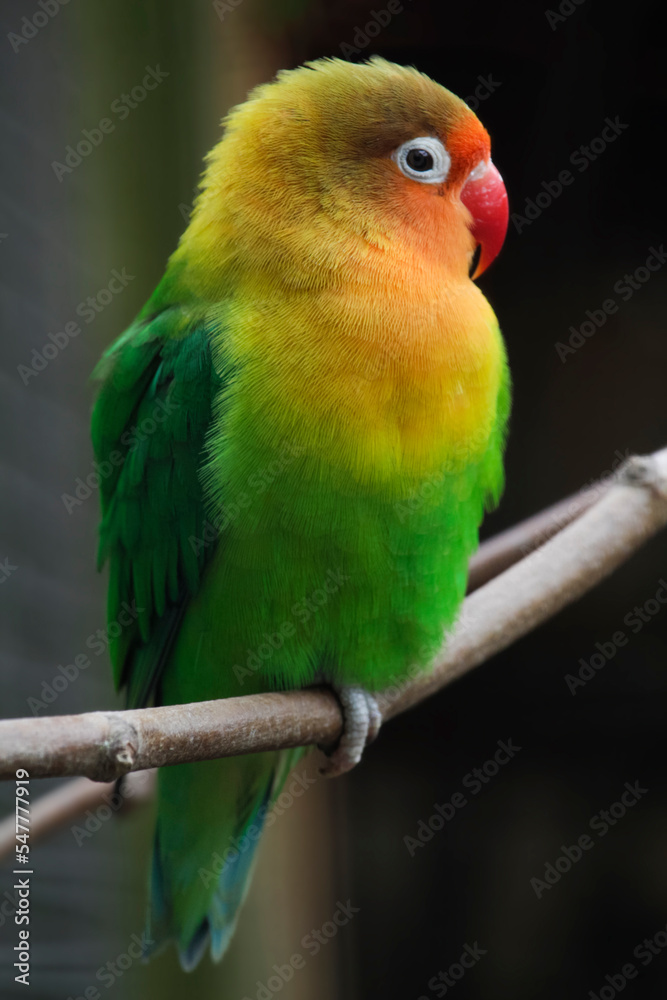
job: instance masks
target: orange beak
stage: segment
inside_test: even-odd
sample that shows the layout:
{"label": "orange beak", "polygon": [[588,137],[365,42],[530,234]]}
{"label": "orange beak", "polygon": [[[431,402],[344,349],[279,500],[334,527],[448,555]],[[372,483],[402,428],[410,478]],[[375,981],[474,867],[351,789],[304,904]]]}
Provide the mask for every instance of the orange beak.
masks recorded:
{"label": "orange beak", "polygon": [[480,168],[475,169],[461,191],[461,200],[472,216],[471,232],[477,244],[481,246],[481,254],[473,278],[479,277],[489,266],[501,250],[507,232],[509,217],[509,210],[507,194],[503,180],[495,165],[490,160],[481,176],[476,176]]}

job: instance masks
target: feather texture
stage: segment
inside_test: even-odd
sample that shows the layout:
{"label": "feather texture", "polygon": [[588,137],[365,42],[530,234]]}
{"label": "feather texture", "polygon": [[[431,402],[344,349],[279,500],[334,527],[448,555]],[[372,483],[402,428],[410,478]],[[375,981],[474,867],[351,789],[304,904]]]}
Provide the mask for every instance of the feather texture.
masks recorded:
{"label": "feather texture", "polygon": [[[120,629],[111,649],[117,681],[128,688],[131,705],[154,699],[169,704],[303,686],[322,678],[375,690],[425,668],[456,616],[484,510],[497,502],[503,483],[502,457],[509,404],[509,380],[504,349],[493,310],[468,276],[474,248],[460,191],[473,166],[490,153],[488,135],[464,103],[419,73],[376,60],[361,66],[326,59],[278,77],[229,114],[223,139],[210,155],[193,217],[156,291],[137,320],[104,357],[97,372],[103,383],[92,421],[96,455],[111,468],[101,485],[100,560],[110,562],[109,621],[116,621],[125,603],[137,606],[136,624]],[[210,941],[214,958],[225,952],[246,889],[256,843],[234,858],[233,845],[252,828],[258,831],[295,755],[263,754],[245,758],[167,768],[161,773],[152,890],[152,926],[158,939],[176,938],[185,968],[194,966]],[[443,185],[420,185],[401,176],[389,154],[410,136],[441,135],[453,162]],[[212,858],[228,857],[212,878]]]}

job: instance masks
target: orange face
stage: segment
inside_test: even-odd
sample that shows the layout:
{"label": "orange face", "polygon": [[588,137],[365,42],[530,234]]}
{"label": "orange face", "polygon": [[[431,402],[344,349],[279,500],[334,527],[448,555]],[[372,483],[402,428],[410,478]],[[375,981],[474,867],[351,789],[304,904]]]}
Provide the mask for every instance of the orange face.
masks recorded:
{"label": "orange face", "polygon": [[386,226],[388,218],[400,226],[400,237],[414,252],[419,249],[460,276],[462,266],[469,264],[473,249],[480,244],[482,250],[475,277],[487,268],[500,250],[507,230],[508,216],[507,196],[501,176],[490,160],[490,137],[475,115],[457,98],[433,84],[437,97],[432,115],[415,114],[415,124],[407,123],[390,128],[373,156],[366,160],[363,177],[354,179],[360,189],[372,192],[372,199],[380,203]]}
{"label": "orange face", "polygon": [[[279,75],[275,82],[258,88],[247,102],[230,113],[224,138],[210,156],[203,194],[185,240],[196,255],[205,251],[208,274],[212,256],[220,260],[219,272],[247,267],[279,275],[284,283],[316,288],[335,280],[342,270],[355,273],[376,249],[404,262],[414,255],[445,269],[450,279],[465,280],[477,242],[490,244],[482,259],[485,267],[501,246],[507,215],[506,197],[500,177],[492,166],[481,176],[490,157],[490,138],[478,119],[462,100],[416,71],[377,60],[360,66],[337,60],[325,60]],[[415,158],[422,144],[422,138],[436,161],[444,160],[445,172],[431,176]],[[401,160],[401,149],[411,154]]]}

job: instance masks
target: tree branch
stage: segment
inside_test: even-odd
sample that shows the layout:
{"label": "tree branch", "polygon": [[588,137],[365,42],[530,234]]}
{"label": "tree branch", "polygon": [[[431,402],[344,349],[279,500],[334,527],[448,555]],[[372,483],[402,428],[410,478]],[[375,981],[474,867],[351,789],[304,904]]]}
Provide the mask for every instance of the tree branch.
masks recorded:
{"label": "tree branch", "polygon": [[[482,546],[471,567],[471,591],[503,567],[520,561],[465,600],[459,622],[428,675],[411,671],[408,681],[377,696],[384,721],[413,706],[500,651],[572,602],[610,573],[667,523],[667,448],[648,457],[629,459],[614,481],[559,503]],[[338,702],[329,690],[313,690],[257,695],[209,702],[128,711],[0,721],[0,778],[11,779],[19,766],[27,769],[32,777],[85,774],[97,781],[107,781],[132,771],[182,762],[314,744],[333,744],[340,733],[342,721]],[[44,816],[32,816],[38,826],[51,828],[102,797],[93,795],[94,785],[73,782],[44,798]],[[7,819],[0,826],[0,854],[6,845],[9,828]]]}
{"label": "tree branch", "polygon": [[[468,591],[472,592],[535,549],[581,514],[599,498],[601,489],[606,488],[606,484],[600,484],[596,489],[592,488],[581,492],[548,508],[508,530],[482,543],[470,562]],[[74,821],[88,810],[93,810],[107,803],[115,788],[115,782],[106,783],[83,778],[76,778],[39,797],[31,808],[30,825],[31,844]],[[12,815],[0,822],[0,858],[10,853],[15,845],[15,819]],[[141,794],[136,797],[125,797],[117,812],[121,814],[130,806],[149,799],[154,782],[142,785]],[[132,776],[128,775],[124,781],[129,781]],[[138,772],[139,776],[148,772]]]}
{"label": "tree branch", "polygon": [[[332,744],[341,733],[341,716],[337,699],[327,690],[311,690],[264,694],[222,700],[127,711],[0,721],[0,778],[12,778],[17,767],[27,768],[33,777],[78,774],[107,781],[134,770],[183,762],[313,744]],[[434,662],[432,673],[415,676],[398,691],[379,694],[379,701],[385,719],[415,704],[502,649],[583,594],[614,569],[667,522],[667,449],[648,457],[629,460],[616,482],[599,502],[542,547],[465,600],[461,621]]]}
{"label": "tree branch", "polygon": [[547,508],[533,516],[483,542],[470,561],[467,591],[471,593],[540,547],[593,506],[608,490],[611,484],[610,479],[605,479]]}
{"label": "tree branch", "polygon": [[[67,825],[85,813],[111,801],[116,793],[116,783],[102,783],[83,778],[77,778],[34,800],[30,806],[30,844]],[[117,803],[116,811],[123,812],[149,799],[153,795],[154,780],[154,772],[144,771],[124,778],[121,802]],[[0,859],[13,851],[16,846],[16,816],[12,814],[0,822]]]}

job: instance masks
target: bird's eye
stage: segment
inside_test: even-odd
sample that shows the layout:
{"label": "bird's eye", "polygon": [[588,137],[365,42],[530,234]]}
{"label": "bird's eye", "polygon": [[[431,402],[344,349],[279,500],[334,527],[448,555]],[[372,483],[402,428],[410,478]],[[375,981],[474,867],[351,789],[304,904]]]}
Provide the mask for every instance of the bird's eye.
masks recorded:
{"label": "bird's eye", "polygon": [[449,171],[451,159],[443,143],[437,138],[430,136],[425,136],[412,139],[402,144],[392,155],[400,170],[406,177],[423,183],[438,184],[445,181]]}
{"label": "bird's eye", "polygon": [[413,148],[408,151],[406,158],[406,164],[413,170],[421,172],[426,172],[432,170],[434,163],[432,154],[428,150],[416,148]]}

